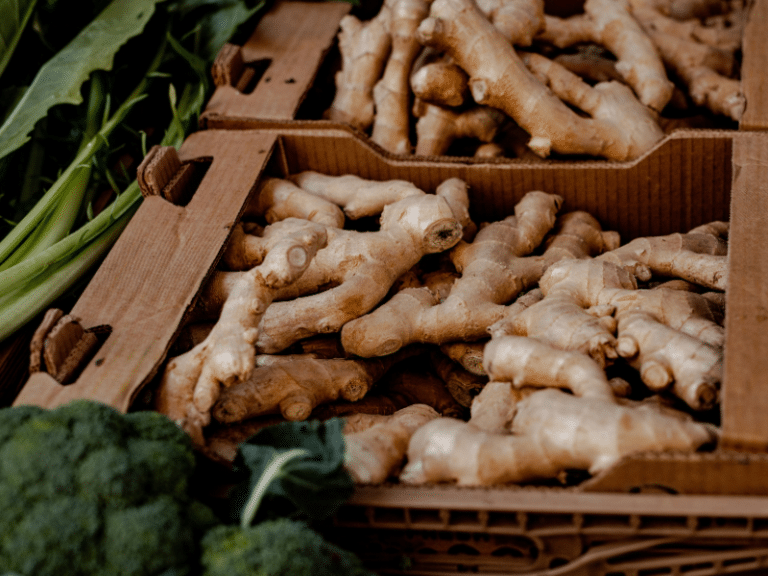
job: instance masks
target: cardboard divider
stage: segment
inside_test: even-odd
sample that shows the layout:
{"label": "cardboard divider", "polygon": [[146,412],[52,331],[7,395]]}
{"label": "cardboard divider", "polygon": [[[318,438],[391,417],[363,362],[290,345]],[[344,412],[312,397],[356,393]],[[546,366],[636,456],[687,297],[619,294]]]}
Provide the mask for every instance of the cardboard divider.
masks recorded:
{"label": "cardboard divider", "polygon": [[[231,228],[260,178],[313,170],[329,174],[353,173],[372,179],[406,178],[429,192],[448,177],[464,178],[471,186],[471,211],[476,221],[503,219],[522,195],[535,188],[564,196],[563,210],[592,210],[606,229],[617,229],[624,238],[684,230],[712,220],[731,218],[729,286],[727,304],[726,365],[722,409],[723,433],[728,445],[761,446],[765,441],[760,379],[768,340],[759,331],[765,286],[759,239],[763,234],[768,134],[735,132],[681,134],[632,164],[583,163],[503,163],[419,162],[387,158],[348,133],[232,131],[209,130],[192,135],[180,150],[180,162],[211,156],[213,162],[186,209],[155,196],[147,198],[71,313],[81,318],[84,327],[107,324],[113,331],[74,385],[61,386],[45,373],[33,373],[15,403],[54,406],[76,397],[93,397],[125,410],[162,365],[188,310],[221,252]],[[768,495],[764,480],[768,467],[768,455],[720,449],[700,454],[638,454],[574,488],[504,486],[474,489],[451,486],[362,486],[336,516],[331,536],[358,552],[379,574],[452,574],[462,571],[496,574],[582,575],[717,574],[768,567]],[[405,572],[399,560],[406,554],[412,567]]]}
{"label": "cardboard divider", "polygon": [[54,407],[76,398],[89,398],[101,401],[124,411],[128,409],[143,386],[153,377],[163,361],[185,315],[219,256],[272,151],[277,136],[250,132],[232,133],[199,132],[187,139],[178,153],[182,162],[211,156],[212,163],[198,189],[186,207],[179,207],[158,196],[146,198],[71,311],[86,328],[104,325],[111,327],[111,333],[76,380],[69,385],[61,385],[45,372],[33,373],[14,401],[14,405],[27,404]]}
{"label": "cardboard divider", "polygon": [[[336,64],[330,65],[317,61],[318,70],[313,78],[318,88],[307,82],[302,100],[307,99],[306,104],[313,104],[311,113],[301,113],[297,107],[293,114],[275,113],[271,107],[282,106],[276,99],[277,95],[263,93],[259,97],[251,96],[247,99],[230,86],[222,87],[217,90],[200,119],[201,127],[211,129],[265,129],[286,131],[293,129],[329,131],[340,130],[352,134],[387,157],[425,160],[420,156],[395,155],[385,151],[374,143],[367,134],[348,125],[321,119],[322,111],[315,109],[322,103],[312,102],[306,97],[314,88],[314,97],[324,100],[335,88],[331,74]],[[768,59],[768,0],[752,0],[748,22],[743,36],[741,73],[742,91],[747,102],[745,112],[739,124],[739,130],[768,130],[768,103],[765,88],[765,63]],[[285,19],[268,19],[264,18],[243,48],[244,53],[260,54],[269,52],[273,41],[270,36],[292,38],[295,29],[301,27]],[[342,16],[334,3],[323,3],[317,10],[326,12],[320,18],[332,28],[332,23],[339,21]],[[579,7],[579,0],[547,0],[547,4],[553,4],[556,13],[564,14],[574,12],[567,7]],[[317,42],[317,52],[328,51],[335,41],[319,36],[306,38],[307,43]],[[280,2],[275,9],[291,10],[294,2]],[[665,137],[662,143],[680,137],[674,132]],[[451,156],[425,158],[431,160],[451,161]],[[296,69],[303,76],[304,65],[297,65]],[[473,161],[466,157],[456,157],[461,161]],[[709,129],[694,130],[706,134]]]}
{"label": "cardboard divider", "polygon": [[729,271],[726,324],[726,353],[724,365],[724,384],[721,396],[723,409],[722,431],[724,444],[737,449],[768,450],[768,358],[768,338],[766,332],[768,317],[768,259],[763,252],[762,240],[768,229],[768,135],[761,133],[749,133],[735,141],[733,158],[734,178],[731,200],[729,247]]}
{"label": "cardboard divider", "polygon": [[232,116],[256,117],[267,119],[293,119],[313,82],[325,55],[333,43],[342,17],[349,12],[351,5],[345,2],[277,2],[273,8],[263,17],[253,34],[241,48],[239,58],[244,65],[265,61],[270,61],[251,93],[244,93],[234,85],[227,83],[218,85],[206,108],[203,123],[207,117]]}
{"label": "cardboard divider", "polygon": [[741,130],[768,130],[768,93],[766,93],[766,62],[768,62],[768,0],[752,0],[751,8],[742,46],[741,80],[743,92],[746,98],[746,108],[739,125]]}

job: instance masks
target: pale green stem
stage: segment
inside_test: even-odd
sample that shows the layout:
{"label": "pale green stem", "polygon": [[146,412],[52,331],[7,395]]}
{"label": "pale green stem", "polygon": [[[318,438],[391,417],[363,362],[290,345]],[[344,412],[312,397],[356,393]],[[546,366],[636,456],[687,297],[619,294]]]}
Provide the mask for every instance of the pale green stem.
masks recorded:
{"label": "pale green stem", "polygon": [[91,241],[102,233],[142,198],[138,184],[135,180],[119,197],[96,217],[52,246],[6,270],[0,271],[0,294],[4,294],[13,290],[18,286],[44,272],[79,249],[83,245]]}
{"label": "pale green stem", "polygon": [[308,455],[308,450],[301,448],[295,448],[274,456],[269,462],[265,468],[258,482],[253,489],[241,515],[241,528],[249,527],[255,516],[259,506],[271,483],[280,475],[285,464],[291,460]]}
{"label": "pale green stem", "polygon": [[89,165],[93,157],[107,142],[107,138],[111,133],[122,121],[134,105],[146,96],[145,91],[147,87],[151,73],[157,70],[162,62],[165,44],[152,62],[147,72],[133,92],[91,140],[81,148],[73,161],[32,209],[11,231],[0,243],[0,263],[3,263],[58,203],[60,194],[71,186],[76,185],[72,182],[76,177],[82,166]]}
{"label": "pale green stem", "polygon": [[32,282],[20,286],[10,294],[4,295],[0,304],[0,341],[13,334],[33,317],[44,310],[66,291],[108,251],[130,220],[133,212],[126,212],[124,216],[99,237],[88,245],[74,258],[61,264],[38,283]]}

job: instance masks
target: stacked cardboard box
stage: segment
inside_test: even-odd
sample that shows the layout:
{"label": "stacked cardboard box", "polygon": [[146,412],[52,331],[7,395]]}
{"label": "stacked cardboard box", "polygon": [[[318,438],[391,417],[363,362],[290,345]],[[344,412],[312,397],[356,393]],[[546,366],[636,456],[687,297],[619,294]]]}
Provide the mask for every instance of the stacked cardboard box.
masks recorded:
{"label": "stacked cardboard box", "polygon": [[[61,385],[45,372],[33,373],[14,402],[54,406],[76,397],[92,397],[127,410],[162,368],[169,351],[246,202],[262,178],[310,170],[337,175],[352,173],[371,179],[403,178],[430,192],[445,178],[460,177],[470,185],[473,218],[478,221],[502,218],[527,191],[538,189],[563,195],[566,209],[590,210],[607,229],[619,230],[623,239],[682,231],[712,220],[730,220],[725,366],[721,395],[722,443],[714,452],[690,455],[649,453],[632,456],[574,488],[523,488],[463,489],[447,486],[412,488],[402,486],[362,487],[335,518],[336,534],[384,573],[405,571],[400,558],[408,555],[411,574],[449,574],[465,571],[493,574],[622,575],[764,573],[768,568],[768,423],[768,380],[768,336],[762,326],[768,317],[768,259],[763,255],[768,205],[768,114],[763,91],[768,1],[755,2],[743,47],[743,77],[747,108],[739,130],[696,130],[675,132],[641,158],[632,162],[482,162],[463,159],[395,157],[380,150],[355,130],[320,120],[293,120],[299,107],[314,82],[324,54],[331,49],[338,21],[349,9],[345,4],[280,3],[265,18],[247,45],[231,53],[216,72],[219,86],[204,116],[205,129],[189,137],[176,156],[167,150],[143,165],[145,201],[72,311],[86,328],[104,333],[91,357],[71,384]],[[266,58],[272,61],[250,94],[243,94],[245,64]]]}

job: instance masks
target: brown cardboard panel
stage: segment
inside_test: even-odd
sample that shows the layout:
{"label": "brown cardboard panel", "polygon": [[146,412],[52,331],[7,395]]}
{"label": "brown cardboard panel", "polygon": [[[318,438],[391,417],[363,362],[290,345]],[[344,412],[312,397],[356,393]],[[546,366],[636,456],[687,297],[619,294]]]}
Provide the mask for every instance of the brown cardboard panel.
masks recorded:
{"label": "brown cardboard panel", "polygon": [[731,219],[729,239],[729,274],[727,300],[725,362],[725,382],[722,389],[723,443],[736,448],[768,449],[768,339],[765,334],[768,327],[768,255],[762,241],[768,226],[768,135],[761,133],[748,133],[734,143],[734,180],[731,201]]}
{"label": "brown cardboard panel", "polygon": [[212,162],[198,189],[186,207],[175,206],[159,197],[146,198],[71,312],[88,328],[103,325],[111,326],[111,333],[94,357],[74,383],[62,387],[46,374],[33,374],[13,404],[32,404],[51,407],[82,397],[100,400],[122,410],[127,410],[141,387],[154,375],[170,346],[183,318],[220,253],[274,146],[275,136],[249,132],[229,133],[199,132],[189,137],[178,153],[182,161],[211,156]]}
{"label": "brown cardboard panel", "polygon": [[762,495],[768,497],[768,483],[764,482],[768,474],[768,455],[719,450],[711,453],[677,454],[646,453],[625,458],[611,468],[581,484],[579,490],[587,492],[668,492],[672,494]]}
{"label": "brown cardboard panel", "polygon": [[208,116],[239,116],[269,119],[293,119],[313,80],[327,51],[334,41],[341,18],[350,11],[351,5],[345,2],[279,2],[261,20],[253,34],[241,49],[245,65],[262,60],[271,61],[252,93],[244,94],[231,85],[218,86],[211,99],[201,120],[204,124]]}
{"label": "brown cardboard panel", "polygon": [[726,131],[678,131],[643,158],[631,163],[579,162],[546,162],[531,164],[512,162],[482,164],[415,160],[384,155],[346,131],[323,132],[308,130],[274,130],[282,134],[281,141],[289,171],[312,170],[338,175],[352,173],[371,179],[400,178],[410,180],[426,191],[432,191],[447,177],[460,177],[470,185],[471,211],[477,221],[490,221],[511,213],[516,202],[531,189],[561,194],[565,199],[563,210],[581,209],[589,211],[608,229],[619,230],[626,241],[640,235],[661,235],[688,229],[708,221],[728,219],[729,203],[731,149],[735,133]]}
{"label": "brown cardboard panel", "polygon": [[[207,128],[222,129],[266,129],[289,128],[295,123],[307,129],[324,130],[344,129],[354,133],[375,147],[366,134],[347,125],[320,119],[322,110],[330,106],[331,98],[325,103],[326,95],[335,89],[330,72],[319,68],[317,78],[313,77],[317,85],[313,89],[323,95],[305,109],[295,109],[292,115],[275,114],[272,107],[283,107],[271,94],[262,93],[259,103],[253,96],[251,105],[244,105],[243,95],[230,86],[217,91],[202,116],[201,124]],[[745,130],[762,130],[768,128],[768,97],[765,90],[764,63],[768,61],[768,0],[752,0],[748,24],[745,29],[743,41],[743,62],[741,68],[742,89],[747,101],[746,110],[738,128]],[[554,14],[571,15],[582,10],[583,0],[547,0],[547,9]],[[269,57],[272,39],[268,36],[261,38],[258,29],[243,49],[262,58]],[[286,26],[286,30],[273,30],[274,36],[291,35],[296,25],[291,20],[270,20],[270,26]],[[335,4],[323,3],[316,8],[321,12],[326,11],[319,19],[331,21],[342,16],[336,14]],[[299,63],[297,58],[296,70],[304,74],[303,63]],[[445,156],[441,160],[450,161],[451,157]],[[318,68],[323,64],[318,60]]]}
{"label": "brown cardboard panel", "polygon": [[742,58],[741,73],[742,89],[746,99],[746,108],[739,126],[741,130],[768,130],[768,95],[766,88],[768,81],[766,74],[766,64],[768,60],[768,43],[766,39],[768,35],[768,0],[753,0],[742,44]]}

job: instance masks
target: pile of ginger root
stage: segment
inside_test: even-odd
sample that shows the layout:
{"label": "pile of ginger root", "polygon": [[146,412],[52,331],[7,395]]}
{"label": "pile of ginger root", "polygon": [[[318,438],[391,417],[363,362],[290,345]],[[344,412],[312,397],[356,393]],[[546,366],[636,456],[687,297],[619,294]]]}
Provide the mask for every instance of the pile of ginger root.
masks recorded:
{"label": "pile of ginger root", "polygon": [[690,451],[713,446],[718,436],[715,417],[722,371],[728,223],[713,222],[682,233],[634,239],[622,245],[618,232],[604,230],[588,212],[567,209],[559,195],[533,190],[518,200],[512,216],[478,225],[470,218],[468,185],[453,177],[426,192],[403,180],[377,181],[305,171],[282,178],[264,178],[232,234],[219,265],[202,290],[153,394],[154,407],[180,424],[201,451],[217,461],[232,462],[238,445],[263,426],[286,420],[344,418],[348,470],[359,484],[456,482],[464,486],[563,480],[574,469],[596,474],[629,454],[642,451]]}
{"label": "pile of ginger root", "polygon": [[486,158],[515,157],[531,161],[548,157],[599,157],[621,162],[641,157],[674,128],[731,126],[740,119],[746,105],[738,76],[741,42],[748,12],[745,0],[585,0],[582,12],[564,18],[546,14],[544,0],[383,0],[379,13],[365,22],[350,14],[342,19],[338,42],[342,62],[335,76],[336,93],[324,117],[370,134],[371,140],[392,154],[430,156],[456,154]]}

